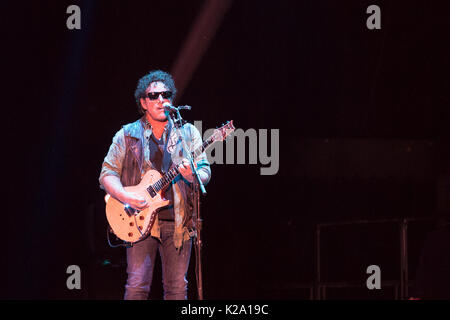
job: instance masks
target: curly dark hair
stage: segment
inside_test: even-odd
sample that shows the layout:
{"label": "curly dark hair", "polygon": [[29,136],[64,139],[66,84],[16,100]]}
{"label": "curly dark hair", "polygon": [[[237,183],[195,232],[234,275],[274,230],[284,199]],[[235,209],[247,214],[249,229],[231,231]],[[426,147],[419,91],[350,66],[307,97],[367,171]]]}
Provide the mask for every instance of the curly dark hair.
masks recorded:
{"label": "curly dark hair", "polygon": [[176,89],[174,81],[171,75],[165,71],[159,70],[152,70],[146,75],[139,79],[134,95],[137,106],[140,114],[145,114],[145,110],[142,107],[140,101],[141,98],[146,98],[146,94],[145,92],[149,85],[153,82],[159,81],[163,83],[172,93],[171,101],[175,100],[176,93]]}

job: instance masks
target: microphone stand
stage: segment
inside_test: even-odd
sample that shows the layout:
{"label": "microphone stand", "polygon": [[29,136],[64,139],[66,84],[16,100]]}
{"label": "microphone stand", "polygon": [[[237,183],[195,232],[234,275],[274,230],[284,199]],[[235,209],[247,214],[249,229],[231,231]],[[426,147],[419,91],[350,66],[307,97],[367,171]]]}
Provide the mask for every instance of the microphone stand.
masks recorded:
{"label": "microphone stand", "polygon": [[195,242],[194,249],[195,247],[196,265],[196,274],[198,297],[199,300],[203,300],[202,265],[201,254],[202,242],[201,237],[201,233],[203,225],[203,221],[200,215],[200,199],[199,184],[196,182],[194,185],[194,216],[196,221],[195,223],[197,227]]}
{"label": "microphone stand", "polygon": [[174,107],[171,111],[167,111],[170,124],[176,131],[179,138],[182,142],[182,146],[189,161],[192,172],[195,178],[194,183],[193,201],[194,207],[194,212],[193,216],[197,229],[195,235],[196,240],[194,244],[196,260],[196,275],[198,295],[198,300],[203,300],[202,268],[201,257],[201,252],[202,242],[201,237],[202,223],[203,221],[200,216],[200,194],[199,190],[201,190],[202,194],[206,196],[206,190],[202,181],[201,180],[196,167],[194,164],[194,160],[190,151],[186,144],[185,138],[183,132],[180,130],[182,125],[182,118],[178,108]]}

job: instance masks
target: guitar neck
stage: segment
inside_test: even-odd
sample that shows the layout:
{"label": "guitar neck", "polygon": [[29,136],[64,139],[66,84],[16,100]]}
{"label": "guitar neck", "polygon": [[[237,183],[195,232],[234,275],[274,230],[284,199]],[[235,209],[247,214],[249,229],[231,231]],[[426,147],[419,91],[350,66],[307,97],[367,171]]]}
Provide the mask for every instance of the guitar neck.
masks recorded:
{"label": "guitar neck", "polygon": [[[180,164],[171,169],[165,174],[156,182],[147,189],[151,195],[153,193],[152,191],[158,192],[163,189],[171,183],[179,174],[179,168]],[[203,142],[202,145],[192,152],[191,153],[192,158],[194,158],[194,159],[206,150],[215,140],[213,136]]]}

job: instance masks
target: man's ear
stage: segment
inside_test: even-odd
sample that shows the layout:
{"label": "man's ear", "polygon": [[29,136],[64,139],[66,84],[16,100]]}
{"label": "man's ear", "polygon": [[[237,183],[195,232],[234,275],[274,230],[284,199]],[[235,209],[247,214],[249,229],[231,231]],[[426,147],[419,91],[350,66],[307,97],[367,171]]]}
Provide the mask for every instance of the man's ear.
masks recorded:
{"label": "man's ear", "polygon": [[145,99],[141,98],[140,99],[141,106],[144,110],[148,110],[147,109],[145,102]]}

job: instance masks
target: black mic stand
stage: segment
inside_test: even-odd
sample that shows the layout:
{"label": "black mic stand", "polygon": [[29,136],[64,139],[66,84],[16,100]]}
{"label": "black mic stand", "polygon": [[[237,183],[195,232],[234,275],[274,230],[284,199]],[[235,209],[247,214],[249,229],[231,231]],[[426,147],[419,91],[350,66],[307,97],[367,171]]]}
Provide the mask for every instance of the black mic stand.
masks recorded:
{"label": "black mic stand", "polygon": [[190,151],[186,144],[185,138],[181,130],[182,124],[182,118],[178,108],[174,107],[174,110],[166,111],[168,114],[168,119],[172,126],[176,131],[179,138],[182,142],[182,146],[190,163],[191,169],[193,174],[196,178],[193,183],[194,187],[193,197],[194,211],[193,217],[197,228],[195,235],[195,244],[194,244],[196,260],[196,276],[198,295],[198,300],[203,300],[202,268],[201,255],[202,239],[201,241],[202,220],[200,216],[200,194],[199,189],[203,193],[201,194],[206,195],[206,190],[202,181],[194,164],[194,160]]}

